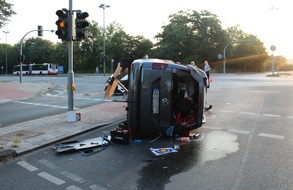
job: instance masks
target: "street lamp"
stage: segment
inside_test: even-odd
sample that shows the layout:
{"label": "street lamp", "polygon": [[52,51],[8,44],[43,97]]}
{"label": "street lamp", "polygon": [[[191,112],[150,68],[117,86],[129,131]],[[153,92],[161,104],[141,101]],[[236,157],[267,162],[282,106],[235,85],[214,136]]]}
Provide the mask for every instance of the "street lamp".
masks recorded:
{"label": "street lamp", "polygon": [[4,34],[5,32],[6,38],[6,51],[5,49],[6,53],[6,76],[8,74],[8,70],[7,57],[7,33],[8,35],[9,31],[3,31]]}
{"label": "street lamp", "polygon": [[226,73],[225,69],[226,71],[226,50],[229,45],[233,43],[236,43],[238,41],[233,41],[229,43],[225,46],[223,53],[223,61],[224,59],[223,66],[223,73],[225,74]]}
{"label": "street lamp", "polygon": [[99,8],[102,8],[103,10],[103,50],[102,57],[103,63],[103,67],[104,77],[105,75],[105,65],[106,59],[105,44],[105,9],[110,7],[110,5],[100,4]]}
{"label": "street lamp", "polygon": [[254,43],[256,42],[256,38],[254,36],[254,38],[247,40],[235,40],[229,43],[224,47],[223,54],[223,61],[224,59],[223,64],[223,72],[225,75],[226,71],[226,50],[229,45],[234,43],[245,42],[250,41]]}

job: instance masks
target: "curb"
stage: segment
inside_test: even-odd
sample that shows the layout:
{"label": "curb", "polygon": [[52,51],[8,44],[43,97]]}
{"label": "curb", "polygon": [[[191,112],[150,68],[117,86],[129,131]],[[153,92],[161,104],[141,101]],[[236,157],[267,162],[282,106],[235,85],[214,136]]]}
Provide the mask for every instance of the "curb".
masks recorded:
{"label": "curb", "polygon": [[65,137],[52,141],[46,141],[48,142],[44,144],[39,146],[22,152],[18,152],[12,149],[7,149],[1,150],[0,148],[0,163],[3,163],[8,161],[9,160],[33,151],[38,150],[42,148],[51,144],[53,144],[60,141],[64,141],[65,140],[73,137],[79,135],[95,130],[108,125],[121,122],[122,121],[126,119],[124,118],[120,117],[122,118],[117,118],[117,119],[110,122],[106,122],[91,128],[74,134],[69,135]]}
{"label": "curb", "polygon": [[6,149],[2,151],[0,151],[0,163],[2,163],[8,161],[10,159],[17,157],[18,155],[15,150],[11,149]]}

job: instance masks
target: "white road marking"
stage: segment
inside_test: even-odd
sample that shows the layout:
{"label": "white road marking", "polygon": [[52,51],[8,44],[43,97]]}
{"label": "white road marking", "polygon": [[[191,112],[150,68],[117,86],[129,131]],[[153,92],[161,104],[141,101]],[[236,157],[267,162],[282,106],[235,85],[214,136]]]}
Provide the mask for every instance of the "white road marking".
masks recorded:
{"label": "white road marking", "polygon": [[251,90],[251,92],[254,92],[265,93],[263,92],[268,93],[281,93],[278,91],[263,91]]}
{"label": "white road marking", "polygon": [[250,131],[242,130],[235,129],[231,129],[227,131],[230,132],[240,134],[246,134],[246,135],[250,133]]}
{"label": "white road marking", "polygon": [[240,114],[247,115],[257,115],[257,113],[253,112],[239,112]]}
{"label": "white road marking", "polygon": [[235,111],[227,110],[221,110],[221,112],[230,113],[235,113]]}
{"label": "white road marking", "polygon": [[3,103],[5,103],[11,101],[10,99],[2,99],[1,101],[0,99],[0,104]]}
{"label": "white road marking", "polygon": [[88,98],[80,97],[75,97],[76,99],[85,100],[92,100],[92,98]]}
{"label": "white road marking", "polygon": [[[14,102],[22,104],[33,105],[37,106],[50,107],[57,108],[66,109],[69,107],[65,106],[52,105],[48,104],[36,103],[28,102],[18,101],[14,101]],[[74,109],[78,109],[80,108],[76,108]]]}
{"label": "white road marking", "polygon": [[280,139],[284,139],[285,137],[284,136],[271,134],[265,133],[259,133],[258,136],[271,138]]}
{"label": "white road marking", "polygon": [[37,170],[39,169],[31,165],[24,161],[20,161],[18,162],[17,163],[17,164],[32,172]]}
{"label": "white road marking", "polygon": [[86,180],[79,176],[73,173],[67,171],[63,171],[62,173],[61,171],[61,174],[76,182],[80,183],[84,183]]}
{"label": "white road marking", "polygon": [[66,189],[69,190],[83,190],[77,187],[72,185],[72,186],[67,187]]}
{"label": "white road marking", "polygon": [[107,189],[96,184],[94,184],[88,187],[92,190],[105,190]]}
{"label": "white road marking", "polygon": [[262,116],[269,117],[280,118],[281,116],[282,115],[269,114],[262,114]]}
{"label": "white road marking", "polygon": [[[105,99],[92,98],[88,98],[75,96],[75,99],[79,99],[83,100],[81,99],[87,100],[102,101],[109,102],[113,102],[112,98],[111,100]],[[48,96],[58,98],[67,98],[67,96],[52,95],[51,94],[49,95],[45,94]],[[100,94],[105,94],[103,93],[97,93]]]}
{"label": "white road marking", "polygon": [[40,159],[42,160],[38,160],[38,162],[44,165],[53,170],[58,168],[57,165],[54,164],[45,159]]}
{"label": "white road marking", "polygon": [[45,172],[42,172],[37,175],[57,185],[61,185],[65,183],[66,182],[62,180],[56,177],[55,177],[52,175]]}
{"label": "white road marking", "polygon": [[[265,117],[280,118],[283,116],[281,115],[273,114],[263,113],[265,114],[261,114],[261,116]],[[247,115],[256,116],[260,114],[253,112],[252,112],[239,112],[239,114]],[[235,113],[235,111],[229,110],[219,110],[219,112],[228,113]],[[286,118],[290,119],[293,119],[293,116],[289,116]]]}
{"label": "white road marking", "polygon": [[50,93],[45,93],[45,95],[50,96],[60,96],[58,95],[63,94],[67,92],[67,90],[63,91],[57,90],[53,90],[58,93],[54,95]]}

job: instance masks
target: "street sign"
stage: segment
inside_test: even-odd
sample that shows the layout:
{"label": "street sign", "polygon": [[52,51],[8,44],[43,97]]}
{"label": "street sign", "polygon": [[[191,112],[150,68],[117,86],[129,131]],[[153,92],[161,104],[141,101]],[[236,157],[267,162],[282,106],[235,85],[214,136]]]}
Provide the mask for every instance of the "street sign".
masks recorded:
{"label": "street sign", "polygon": [[273,44],[270,48],[271,51],[275,51],[276,50],[276,46],[274,45]]}

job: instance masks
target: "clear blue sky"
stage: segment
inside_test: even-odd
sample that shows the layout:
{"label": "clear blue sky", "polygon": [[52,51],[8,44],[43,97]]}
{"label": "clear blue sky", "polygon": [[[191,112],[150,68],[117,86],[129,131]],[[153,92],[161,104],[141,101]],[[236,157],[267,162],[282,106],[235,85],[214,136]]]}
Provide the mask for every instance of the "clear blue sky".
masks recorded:
{"label": "clear blue sky", "polygon": [[[89,20],[94,20],[102,24],[103,20],[103,16],[102,9],[98,7],[102,3],[110,5],[105,11],[105,15],[106,24],[115,21],[121,24],[127,33],[133,35],[142,35],[151,40],[157,33],[162,31],[161,26],[168,21],[168,16],[180,10],[185,11],[189,9],[198,11],[207,10],[217,15],[222,22],[223,28],[239,24],[244,32],[253,34],[258,36],[260,40],[264,42],[269,54],[271,55],[270,46],[274,44],[277,48],[274,55],[283,55],[288,58],[293,58],[293,51],[291,47],[293,42],[292,27],[292,9],[291,2],[287,0],[248,0],[244,1],[226,0],[157,0],[95,0],[72,0],[74,10],[81,10],[89,13]],[[46,30],[56,30],[55,21],[58,19],[55,13],[58,9],[69,8],[69,0],[5,0],[8,2],[14,4],[14,9],[17,14],[11,18],[11,22],[2,28],[2,31],[9,31],[7,35],[7,43],[14,44],[20,41],[21,39],[28,31],[36,29],[38,25],[42,25]],[[58,42],[56,34],[49,32],[44,32],[43,38],[51,41]],[[2,32],[0,34],[0,43],[5,43],[6,35]],[[37,32],[27,35],[27,38],[36,37]]]}

